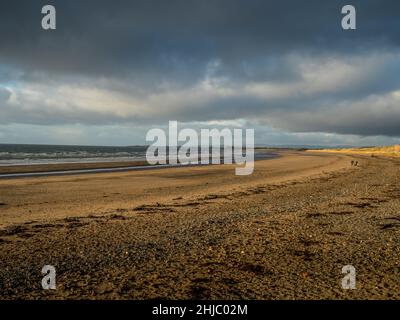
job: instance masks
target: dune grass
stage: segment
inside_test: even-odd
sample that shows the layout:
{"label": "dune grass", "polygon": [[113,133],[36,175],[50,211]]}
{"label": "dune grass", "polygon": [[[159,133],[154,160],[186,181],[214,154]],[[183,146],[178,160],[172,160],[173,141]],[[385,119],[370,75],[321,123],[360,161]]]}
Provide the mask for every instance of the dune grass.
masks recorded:
{"label": "dune grass", "polygon": [[310,150],[308,151],[313,151],[338,153],[359,154],[375,156],[383,156],[396,157],[400,157],[400,145],[396,145],[394,146],[379,146],[369,147],[351,148],[329,149]]}

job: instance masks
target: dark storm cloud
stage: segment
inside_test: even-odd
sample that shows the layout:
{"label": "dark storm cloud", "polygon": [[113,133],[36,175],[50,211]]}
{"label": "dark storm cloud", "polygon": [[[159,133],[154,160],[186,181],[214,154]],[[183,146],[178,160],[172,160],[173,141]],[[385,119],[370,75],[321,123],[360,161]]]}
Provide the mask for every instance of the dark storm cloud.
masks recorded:
{"label": "dark storm cloud", "polygon": [[[156,123],[170,119],[189,121],[226,120],[240,118],[264,121],[270,125],[293,131],[317,131],[373,135],[377,134],[400,135],[400,127],[393,124],[399,122],[398,101],[389,95],[400,88],[399,46],[400,42],[400,2],[395,0],[323,1],[312,0],[300,1],[227,1],[210,0],[162,1],[107,1],[97,0],[41,1],[3,0],[0,4],[0,105],[3,123],[16,122],[42,124],[70,123],[103,124],[133,121]],[[103,95],[79,93],[79,101],[60,102],[60,99],[77,98],[58,89],[48,93],[45,87],[60,86],[85,86],[116,93],[126,99],[118,112],[113,113],[105,102],[96,110],[94,95],[97,100],[104,100]],[[45,31],[41,29],[41,6],[52,3],[57,9],[57,31]],[[357,10],[357,31],[345,31],[341,29],[341,6],[351,3]],[[205,78],[217,89],[211,92],[199,85]],[[381,95],[382,115],[373,99],[366,99],[372,95]],[[365,100],[369,111],[360,116],[359,102]],[[31,85],[40,83],[40,98],[32,94]],[[322,67],[332,61],[344,61],[344,65]],[[17,98],[5,106],[11,94],[14,89]],[[343,69],[335,81],[329,82],[336,72]],[[274,84],[259,89],[256,84]],[[47,93],[52,98],[41,104]],[[340,107],[341,114],[329,111]],[[135,111],[126,111],[130,103]],[[29,90],[17,91],[27,85]],[[318,89],[322,82],[326,86]]]}
{"label": "dark storm cloud", "polygon": [[[129,75],[140,80],[156,81],[155,76],[165,77],[173,75],[176,82],[186,83],[190,79],[194,81],[203,75],[205,67],[210,60],[219,59],[223,62],[221,72],[242,79],[268,79],[275,77],[291,76],[290,70],[277,70],[273,68],[274,58],[285,52],[304,50],[310,52],[330,51],[352,53],[356,50],[365,50],[378,47],[397,45],[400,40],[400,1],[350,1],[357,7],[359,29],[355,32],[342,32],[340,25],[340,8],[349,1],[220,1],[216,0],[196,1],[96,1],[92,0],[42,1],[3,0],[0,5],[0,29],[1,45],[0,56],[2,60],[32,70],[51,72],[125,76]],[[44,32],[41,28],[41,7],[45,4],[54,4],[57,10],[57,32]],[[261,68],[264,72],[257,71]]]}

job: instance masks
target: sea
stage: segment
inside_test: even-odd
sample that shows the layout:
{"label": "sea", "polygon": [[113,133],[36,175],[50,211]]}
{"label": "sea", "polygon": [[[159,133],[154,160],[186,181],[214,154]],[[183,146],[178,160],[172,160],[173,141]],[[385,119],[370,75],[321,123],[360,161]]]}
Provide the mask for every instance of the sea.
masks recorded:
{"label": "sea", "polygon": [[[149,146],[92,146],[70,145],[44,145],[22,144],[0,144],[0,166],[21,165],[44,164],[69,163],[115,162],[130,161],[146,161],[146,151]],[[277,157],[274,153],[259,152],[255,149],[255,159],[261,159]]]}
{"label": "sea", "polygon": [[147,146],[91,146],[69,145],[44,145],[22,144],[0,144],[0,166],[18,165],[39,164],[68,163],[112,162],[115,161],[144,161],[147,148]]}

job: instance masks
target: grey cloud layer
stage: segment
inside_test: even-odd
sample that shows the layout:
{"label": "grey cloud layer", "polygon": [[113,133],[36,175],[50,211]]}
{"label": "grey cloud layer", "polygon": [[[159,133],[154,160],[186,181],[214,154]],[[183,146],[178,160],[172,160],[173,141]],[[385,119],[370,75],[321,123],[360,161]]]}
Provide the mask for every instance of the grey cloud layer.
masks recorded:
{"label": "grey cloud layer", "polygon": [[[400,1],[350,1],[357,9],[358,31],[343,32],[340,26],[340,9],[348,1],[210,1],[39,1],[3,0],[0,4],[0,106],[2,115],[0,123],[63,124],[67,123],[110,124],[129,122],[156,124],[172,119],[183,121],[196,121],[244,119],[292,131],[314,131],[370,135],[400,136],[399,92],[400,88]],[[48,3],[55,4],[57,11],[57,31],[45,32],[40,28],[41,6]]]}

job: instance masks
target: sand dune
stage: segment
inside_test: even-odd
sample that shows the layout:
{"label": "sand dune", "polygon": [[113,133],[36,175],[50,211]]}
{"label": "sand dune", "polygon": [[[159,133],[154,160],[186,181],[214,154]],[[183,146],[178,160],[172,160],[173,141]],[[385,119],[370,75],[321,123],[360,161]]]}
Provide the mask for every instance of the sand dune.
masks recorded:
{"label": "sand dune", "polygon": [[364,155],[377,156],[396,157],[400,157],[400,145],[395,145],[393,146],[370,147],[350,148],[331,149],[313,150],[309,150],[309,152],[321,152],[340,153],[353,154]]}

